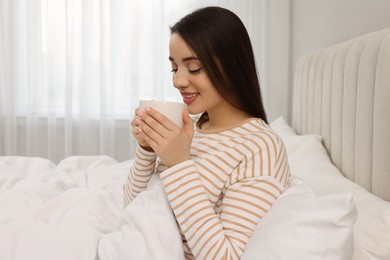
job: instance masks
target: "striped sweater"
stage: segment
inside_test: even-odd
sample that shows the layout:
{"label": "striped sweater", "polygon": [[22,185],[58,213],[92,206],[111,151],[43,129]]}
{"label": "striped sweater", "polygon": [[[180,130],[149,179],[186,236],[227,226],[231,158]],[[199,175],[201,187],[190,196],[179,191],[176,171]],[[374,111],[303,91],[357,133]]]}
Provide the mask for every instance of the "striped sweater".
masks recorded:
{"label": "striped sweater", "polygon": [[196,128],[191,148],[191,160],[186,161],[169,168],[161,164],[155,154],[144,150],[138,146],[133,167],[131,169],[127,182],[124,186],[124,200],[126,205],[132,201],[138,194],[144,190],[151,175],[155,172],[159,173],[165,187],[168,199],[173,210],[182,235],[184,250],[187,259],[239,259],[242,255],[248,241],[252,236],[258,223],[289,184],[290,174],[285,147],[279,136],[261,119],[251,118],[234,127],[217,131],[209,131]]}

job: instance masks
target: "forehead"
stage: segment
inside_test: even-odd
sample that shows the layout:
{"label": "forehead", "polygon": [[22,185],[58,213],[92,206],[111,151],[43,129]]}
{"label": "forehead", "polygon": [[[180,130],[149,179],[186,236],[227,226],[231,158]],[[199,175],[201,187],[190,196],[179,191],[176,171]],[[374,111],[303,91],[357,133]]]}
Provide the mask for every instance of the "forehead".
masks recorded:
{"label": "forehead", "polygon": [[175,61],[180,60],[187,57],[196,57],[196,55],[194,51],[190,48],[181,36],[177,33],[173,33],[170,38],[169,47],[170,57],[172,57]]}

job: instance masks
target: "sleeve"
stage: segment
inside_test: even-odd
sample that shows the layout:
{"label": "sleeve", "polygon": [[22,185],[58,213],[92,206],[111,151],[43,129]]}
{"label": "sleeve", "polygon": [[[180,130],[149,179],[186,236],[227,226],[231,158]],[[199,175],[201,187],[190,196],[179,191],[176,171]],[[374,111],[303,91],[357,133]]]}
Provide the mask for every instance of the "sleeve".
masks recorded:
{"label": "sleeve", "polygon": [[252,236],[258,223],[286,187],[273,176],[269,174],[259,175],[262,169],[269,173],[273,171],[275,160],[274,154],[265,149],[265,152],[259,151],[255,152],[251,151],[242,160],[234,172],[235,180],[222,192],[224,196],[220,205],[214,207],[208,198],[206,191],[195,164],[192,160],[186,161],[163,172],[161,176],[167,193],[168,199],[176,216],[178,222],[196,259],[240,259],[248,241]]}
{"label": "sleeve", "polygon": [[124,208],[141,192],[145,190],[150,178],[153,173],[155,169],[156,162],[157,156],[154,152],[150,152],[145,150],[140,146],[138,145],[136,149],[134,163],[130,170],[130,174],[129,174],[125,184],[123,186]]}

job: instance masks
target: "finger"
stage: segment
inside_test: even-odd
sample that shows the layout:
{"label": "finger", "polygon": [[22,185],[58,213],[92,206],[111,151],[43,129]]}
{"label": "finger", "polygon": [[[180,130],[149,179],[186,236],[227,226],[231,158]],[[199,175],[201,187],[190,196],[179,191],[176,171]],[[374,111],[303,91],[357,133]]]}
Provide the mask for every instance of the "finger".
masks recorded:
{"label": "finger", "polygon": [[135,126],[139,126],[142,122],[141,118],[138,116],[136,116],[134,120]]}
{"label": "finger", "polygon": [[[142,130],[146,131],[146,132],[150,137],[155,139],[155,141],[159,141],[155,138],[161,137],[165,137],[169,136],[170,130],[168,129],[153,117],[145,113],[141,118],[141,121],[140,125],[142,129]],[[154,137],[153,134],[158,134]]]}
{"label": "finger", "polygon": [[136,115],[138,116],[142,116],[145,112],[145,111],[139,108],[136,110]]}
{"label": "finger", "polygon": [[139,135],[142,131],[140,127],[141,126],[137,126],[133,128],[132,131],[134,135]]}
{"label": "finger", "polygon": [[137,107],[134,112],[134,116],[133,120],[140,117],[140,114],[144,113],[140,110],[141,109]]}
{"label": "finger", "polygon": [[135,110],[135,115],[138,115],[143,113],[143,109],[142,109],[139,107],[138,106]]}
{"label": "finger", "polygon": [[134,137],[135,137],[138,142],[142,142],[144,141],[142,137],[141,139],[140,133],[142,132],[139,127],[134,127],[136,128],[133,128],[131,132]]}
{"label": "finger", "polygon": [[[145,122],[141,123],[139,128],[141,133],[145,134],[146,135],[156,143],[160,143],[163,137],[160,131],[156,130],[156,128],[152,126],[148,125],[148,123],[144,121]],[[154,125],[158,122],[153,119],[155,121],[151,124]],[[151,119],[147,120],[150,121],[150,120]],[[162,125],[161,127],[163,128]]]}
{"label": "finger", "polygon": [[142,122],[139,116],[135,116],[135,117],[131,122],[131,126],[132,130],[139,126],[141,123]]}
{"label": "finger", "polygon": [[139,136],[154,150],[158,147],[158,143],[145,132],[144,132],[141,127],[140,130]]}
{"label": "finger", "polygon": [[189,132],[187,131],[193,132],[193,121],[191,117],[189,115],[188,110],[184,110],[182,114],[183,122],[183,128],[185,132]]}
{"label": "finger", "polygon": [[156,110],[152,108],[146,108],[145,111],[145,113],[151,117],[167,129],[172,131],[173,130],[179,127],[174,123],[168,118]]}
{"label": "finger", "polygon": [[158,121],[156,119],[149,115],[145,113],[140,119],[141,121],[140,126],[142,126],[145,124],[147,125],[155,131],[161,134],[165,131],[169,130],[168,129]]}
{"label": "finger", "polygon": [[133,125],[134,120],[138,117],[139,119],[139,115],[138,115],[141,111],[139,107],[137,107],[134,111],[134,116],[132,122],[131,120],[131,125]]}

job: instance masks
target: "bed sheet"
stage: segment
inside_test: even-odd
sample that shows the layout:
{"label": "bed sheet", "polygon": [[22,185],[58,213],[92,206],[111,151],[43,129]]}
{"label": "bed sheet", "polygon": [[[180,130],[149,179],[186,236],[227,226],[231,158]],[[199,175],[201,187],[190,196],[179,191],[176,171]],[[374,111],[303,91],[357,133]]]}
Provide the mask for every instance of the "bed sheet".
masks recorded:
{"label": "bed sheet", "polygon": [[127,177],[132,160],[120,163],[111,158],[104,156],[86,157],[76,156],[65,159],[57,165],[49,161],[41,158],[11,157],[0,157],[0,259],[14,260],[77,259],[83,260],[94,259],[183,259],[183,251],[179,232],[159,177],[154,175],[146,191],[141,194],[124,210],[122,196],[122,186]]}

